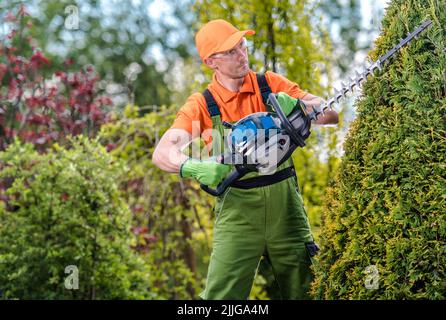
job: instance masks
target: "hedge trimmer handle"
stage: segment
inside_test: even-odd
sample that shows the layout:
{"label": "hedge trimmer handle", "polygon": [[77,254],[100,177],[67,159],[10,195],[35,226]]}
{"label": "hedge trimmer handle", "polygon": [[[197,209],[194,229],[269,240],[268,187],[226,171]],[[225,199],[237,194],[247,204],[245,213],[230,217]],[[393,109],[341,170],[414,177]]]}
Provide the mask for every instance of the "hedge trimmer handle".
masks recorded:
{"label": "hedge trimmer handle", "polygon": [[234,170],[232,170],[224,180],[218,185],[216,189],[213,189],[206,185],[202,184],[200,184],[202,190],[214,196],[218,196],[222,195],[233,182],[239,179],[249,172],[243,168],[239,166],[236,166]]}

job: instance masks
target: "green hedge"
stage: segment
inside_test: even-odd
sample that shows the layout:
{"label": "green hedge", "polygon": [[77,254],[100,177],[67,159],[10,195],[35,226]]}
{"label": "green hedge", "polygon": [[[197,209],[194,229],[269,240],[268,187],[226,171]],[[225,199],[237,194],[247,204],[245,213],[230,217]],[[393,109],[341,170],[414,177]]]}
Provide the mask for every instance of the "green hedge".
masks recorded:
{"label": "green hedge", "polygon": [[322,252],[316,266],[316,279],[313,285],[313,293],[319,299],[446,299],[446,42],[446,0],[398,0],[390,3],[382,23],[382,32],[371,55],[375,59],[393,46],[428,18],[433,21],[433,25],[419,38],[395,55],[379,75],[365,84],[362,96],[356,104],[358,115],[352,126],[344,146],[345,152],[337,179],[329,193],[321,233]]}
{"label": "green hedge", "polygon": [[[133,236],[130,230],[131,213],[123,200],[115,182],[116,177],[122,175],[123,167],[112,160],[112,158],[99,143],[81,137],[72,140],[69,150],[56,145],[46,154],[38,154],[30,144],[24,145],[17,141],[0,154],[0,299],[118,299],[157,298],[149,292],[150,281],[148,272],[142,260],[134,254],[130,246]],[[78,273],[78,288],[74,280],[75,272],[68,266],[76,266]]]}

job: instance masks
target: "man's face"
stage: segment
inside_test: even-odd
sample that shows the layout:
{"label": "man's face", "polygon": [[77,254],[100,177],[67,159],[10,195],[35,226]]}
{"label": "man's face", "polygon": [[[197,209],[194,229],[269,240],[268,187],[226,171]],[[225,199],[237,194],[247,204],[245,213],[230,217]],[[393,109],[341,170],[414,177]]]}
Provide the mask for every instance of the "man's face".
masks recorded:
{"label": "man's face", "polygon": [[249,71],[248,56],[246,42],[245,38],[241,38],[243,39],[233,48],[227,51],[223,52],[216,53],[209,57],[206,62],[210,67],[219,72],[223,75],[232,79],[237,79],[244,78]]}

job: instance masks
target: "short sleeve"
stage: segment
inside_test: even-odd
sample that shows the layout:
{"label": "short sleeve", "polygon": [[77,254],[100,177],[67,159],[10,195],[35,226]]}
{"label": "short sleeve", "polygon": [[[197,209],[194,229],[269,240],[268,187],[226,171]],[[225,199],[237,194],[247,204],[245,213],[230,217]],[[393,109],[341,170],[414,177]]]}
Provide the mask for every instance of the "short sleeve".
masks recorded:
{"label": "short sleeve", "polygon": [[171,127],[171,129],[183,129],[187,131],[192,134],[192,124],[193,120],[188,112],[187,108],[182,107],[178,112],[174,121]]}
{"label": "short sleeve", "polygon": [[193,136],[199,136],[202,132],[205,125],[203,117],[201,110],[201,99],[203,99],[201,94],[197,93],[189,97],[184,105],[180,109],[177,113],[176,117],[173,123],[170,128],[173,129],[183,129],[189,132]]}

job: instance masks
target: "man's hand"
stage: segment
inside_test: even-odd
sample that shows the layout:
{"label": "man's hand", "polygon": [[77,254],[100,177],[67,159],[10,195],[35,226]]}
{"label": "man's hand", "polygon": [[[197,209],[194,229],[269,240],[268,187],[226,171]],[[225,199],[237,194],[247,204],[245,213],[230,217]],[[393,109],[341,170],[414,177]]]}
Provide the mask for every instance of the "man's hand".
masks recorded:
{"label": "man's hand", "polygon": [[193,177],[201,183],[205,185],[213,187],[219,184],[226,176],[230,172],[231,168],[229,165],[221,164],[215,161],[215,158],[211,158],[206,160],[198,160],[189,158],[181,165],[180,172],[180,177]]}
{"label": "man's hand", "polygon": [[[333,124],[337,124],[339,121],[339,117],[338,113],[334,110],[325,110],[324,115],[320,114],[317,120],[313,120],[312,123],[315,124],[320,125]],[[308,109],[315,107],[316,109],[320,109],[320,107],[325,101],[321,98],[308,93],[307,93],[302,100],[302,102],[306,105]]]}
{"label": "man's hand", "polygon": [[[301,108],[306,109],[310,111],[312,107],[319,109],[324,100],[319,97],[310,94],[306,94],[303,100],[294,98],[283,92],[276,93],[276,98],[282,109],[285,115],[288,116],[299,104]],[[313,120],[312,123],[320,125],[331,124],[336,124],[339,122],[339,118],[338,113],[334,110],[326,110],[324,115],[319,115],[316,121]]]}
{"label": "man's hand", "polygon": [[[294,98],[283,92],[280,92],[276,94],[276,98],[284,113],[286,117],[290,114],[299,103],[304,104],[301,100]],[[305,108],[305,105],[301,106]]]}

